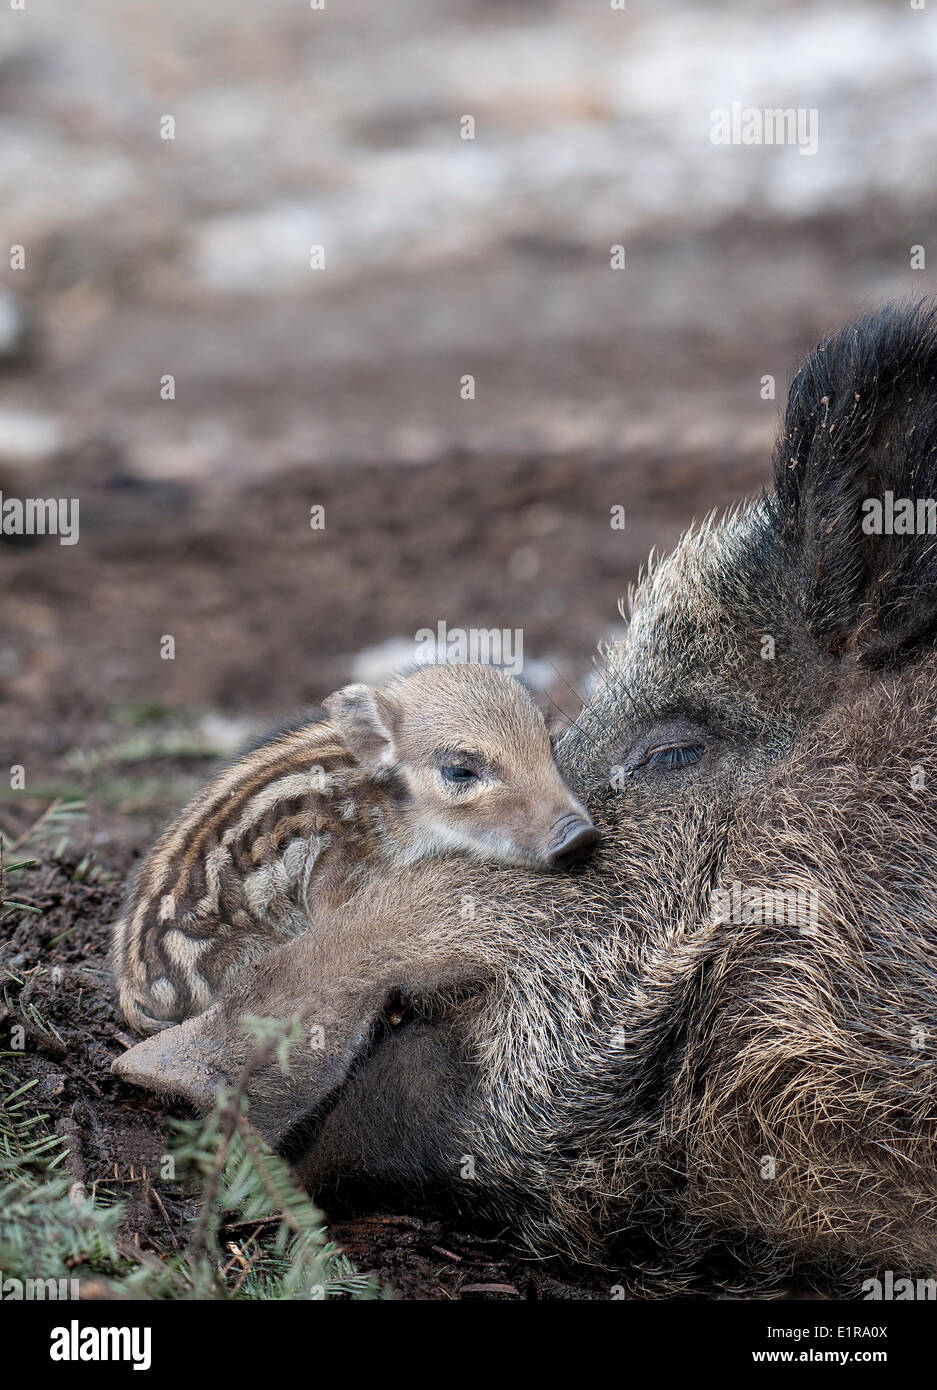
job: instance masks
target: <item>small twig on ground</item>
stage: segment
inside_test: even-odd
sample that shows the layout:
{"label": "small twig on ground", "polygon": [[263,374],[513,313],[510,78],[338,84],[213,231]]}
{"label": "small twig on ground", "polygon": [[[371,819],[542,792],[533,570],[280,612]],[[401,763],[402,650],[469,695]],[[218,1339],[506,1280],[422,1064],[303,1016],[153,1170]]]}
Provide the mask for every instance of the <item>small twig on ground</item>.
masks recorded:
{"label": "small twig on ground", "polygon": [[[11,853],[18,849],[35,834],[38,829],[51,817],[62,804],[63,798],[59,797],[55,799],[31,825],[16,839],[8,846]],[[0,841],[0,849],[2,849],[2,841]]]}
{"label": "small twig on ground", "polygon": [[65,1164],[75,1183],[80,1184],[84,1190],[86,1182],[86,1172],[81,1151],[81,1140],[78,1128],[74,1120],[69,1116],[63,1116],[56,1122],[56,1129],[65,1139],[68,1145],[68,1151]]}
{"label": "small twig on ground", "polygon": [[163,1217],[173,1248],[176,1252],[180,1252],[180,1245],[166,1209],[157,1189],[148,1180],[147,1187],[147,1195],[153,1199]]}
{"label": "small twig on ground", "polygon": [[258,1234],[263,1227],[280,1223],[282,1218],[278,1212],[266,1217],[257,1217],[229,1222],[224,1220],[221,1227],[227,1232],[232,1232],[248,1227],[255,1228],[254,1235]]}

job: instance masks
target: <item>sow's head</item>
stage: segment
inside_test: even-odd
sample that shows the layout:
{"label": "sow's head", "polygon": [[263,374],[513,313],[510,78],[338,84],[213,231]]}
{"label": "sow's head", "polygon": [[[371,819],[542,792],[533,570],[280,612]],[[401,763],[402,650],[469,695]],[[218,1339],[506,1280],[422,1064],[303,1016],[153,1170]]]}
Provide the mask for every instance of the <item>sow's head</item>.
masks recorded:
{"label": "sow's head", "polygon": [[764,1284],[797,1267],[843,1272],[890,1260],[890,1268],[929,1267],[937,1256],[937,872],[935,716],[937,693],[937,475],[937,312],[930,303],[871,315],[822,343],[797,373],[778,441],[775,492],[691,533],[637,588],[628,638],[611,653],[600,689],[559,751],[564,772],[603,832],[599,855],[577,878],[557,879],[449,859],[413,866],[249,969],[210,1011],[133,1048],[115,1067],[128,1080],[208,1106],[219,1080],[234,1082],[249,1053],[242,1013],[302,1019],[289,1074],[271,1062],[248,1079],[252,1119],[320,1195],[363,1183],[379,1195],[444,1191],[459,1203],[499,1214],[529,1248],[651,1268],[650,1283],[679,1289],[728,1250]]}

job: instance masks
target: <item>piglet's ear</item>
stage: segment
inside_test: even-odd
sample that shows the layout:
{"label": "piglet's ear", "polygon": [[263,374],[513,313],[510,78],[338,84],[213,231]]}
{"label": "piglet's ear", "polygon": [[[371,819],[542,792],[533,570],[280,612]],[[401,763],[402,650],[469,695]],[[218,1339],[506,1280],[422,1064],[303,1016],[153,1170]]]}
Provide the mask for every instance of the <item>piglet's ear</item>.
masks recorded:
{"label": "piglet's ear", "polygon": [[393,732],[398,716],[397,707],[388,696],[363,684],[354,684],[345,687],[324,700],[323,704],[357,761],[370,772],[387,771],[398,761]]}

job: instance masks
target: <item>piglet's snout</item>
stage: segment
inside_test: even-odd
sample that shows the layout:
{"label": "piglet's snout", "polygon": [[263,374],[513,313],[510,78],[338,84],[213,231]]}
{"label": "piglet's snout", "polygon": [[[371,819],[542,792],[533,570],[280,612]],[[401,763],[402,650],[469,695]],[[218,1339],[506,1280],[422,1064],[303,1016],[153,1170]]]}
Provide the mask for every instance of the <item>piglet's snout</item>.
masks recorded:
{"label": "piglet's snout", "polygon": [[599,838],[597,830],[589,819],[575,813],[567,813],[559,818],[554,825],[549,848],[549,861],[552,868],[558,870],[565,870],[581,862],[591,854]]}

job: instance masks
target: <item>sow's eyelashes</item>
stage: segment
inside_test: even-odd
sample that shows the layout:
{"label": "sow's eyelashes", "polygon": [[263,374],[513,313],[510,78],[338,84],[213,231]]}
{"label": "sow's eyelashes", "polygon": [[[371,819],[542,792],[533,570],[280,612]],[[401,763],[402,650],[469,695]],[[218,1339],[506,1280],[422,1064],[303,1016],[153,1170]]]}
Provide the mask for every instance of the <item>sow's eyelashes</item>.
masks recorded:
{"label": "sow's eyelashes", "polygon": [[651,769],[673,770],[682,768],[699,761],[706,750],[706,745],[694,734],[686,733],[663,736],[659,733],[644,740],[638,745],[630,749],[618,765],[619,774],[629,777],[636,773]]}
{"label": "sow's eyelashes", "polygon": [[704,752],[703,746],[699,744],[676,745],[656,750],[649,755],[642,766],[661,766],[669,768],[675,768],[682,767],[699,760]]}

